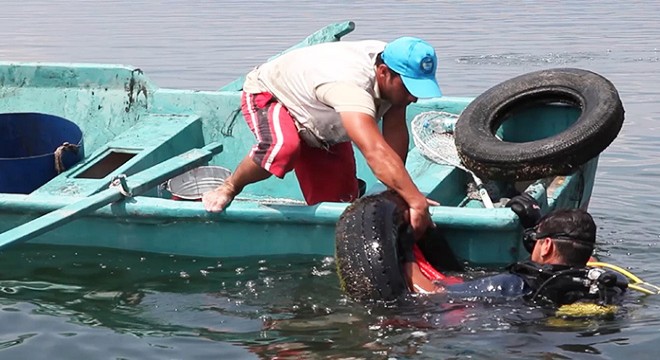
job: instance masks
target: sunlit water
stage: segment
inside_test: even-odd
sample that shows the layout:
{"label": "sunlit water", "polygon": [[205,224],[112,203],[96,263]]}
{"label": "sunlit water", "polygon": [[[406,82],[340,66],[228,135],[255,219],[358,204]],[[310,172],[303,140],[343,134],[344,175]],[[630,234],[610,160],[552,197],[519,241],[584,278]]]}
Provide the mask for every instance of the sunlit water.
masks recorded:
{"label": "sunlit water", "polygon": [[[160,87],[216,89],[330,22],[354,20],[358,28],[345,39],[391,39],[403,35],[421,36],[437,47],[440,63],[438,77],[446,96],[473,96],[502,81],[525,72],[554,67],[581,67],[601,73],[616,85],[626,108],[626,121],[620,136],[602,155],[590,208],[599,226],[600,253],[605,261],[626,266],[649,282],[660,283],[660,267],[657,262],[660,233],[654,224],[660,213],[658,142],[660,111],[660,12],[654,2],[442,2],[417,0],[375,2],[264,1],[248,2],[194,1],[162,1],[159,6],[147,1],[63,1],[4,1],[0,7],[0,59],[24,61],[117,63],[138,66]],[[392,308],[355,304],[341,296],[332,258],[306,257],[231,259],[200,259],[72,248],[56,249],[25,246],[0,253],[0,355],[2,359],[103,358],[113,359],[282,358],[610,358],[654,359],[660,321],[660,298],[631,296],[627,308],[614,319],[560,322],[520,303],[446,302],[441,299],[414,298],[407,304]]]}

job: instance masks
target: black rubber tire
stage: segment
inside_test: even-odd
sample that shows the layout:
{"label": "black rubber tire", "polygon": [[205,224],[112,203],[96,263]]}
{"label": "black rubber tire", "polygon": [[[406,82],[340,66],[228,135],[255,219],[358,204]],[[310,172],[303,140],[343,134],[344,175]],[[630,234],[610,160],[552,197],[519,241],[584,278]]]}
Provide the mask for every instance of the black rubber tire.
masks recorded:
{"label": "black rubber tire", "polygon": [[373,300],[390,301],[395,300],[407,291],[406,281],[403,276],[398,246],[399,239],[407,230],[409,226],[403,216],[403,200],[393,192],[385,192],[359,199],[349,206],[339,218],[336,228],[335,257],[340,284],[343,291],[352,298],[359,301]]}
{"label": "black rubber tire", "polygon": [[[570,68],[560,68],[533,72],[516,77],[492,87],[470,103],[459,117],[455,129],[455,141],[459,155],[465,166],[482,178],[496,180],[532,180],[555,175],[566,175],[574,172],[577,168],[602,152],[617,136],[624,121],[624,110],[617,91],[611,82],[597,74],[586,70]],[[536,104],[558,103],[579,107],[583,111],[575,123],[564,131],[550,137],[523,143],[504,142],[495,137],[495,131],[512,111]]]}

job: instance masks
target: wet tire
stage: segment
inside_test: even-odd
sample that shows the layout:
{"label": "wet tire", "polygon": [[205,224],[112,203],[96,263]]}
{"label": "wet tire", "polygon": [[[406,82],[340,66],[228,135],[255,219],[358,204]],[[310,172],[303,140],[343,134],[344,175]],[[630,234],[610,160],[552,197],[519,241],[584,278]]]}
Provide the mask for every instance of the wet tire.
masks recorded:
{"label": "wet tire", "polygon": [[339,218],[336,228],[335,256],[338,274],[342,290],[352,298],[359,301],[370,300],[392,301],[396,299],[407,291],[407,287],[402,271],[398,245],[399,238],[405,235],[409,226],[403,217],[404,203],[399,196],[391,192],[385,192],[359,199],[347,208]]}
{"label": "wet tire", "polygon": [[[463,163],[480,177],[495,180],[531,180],[556,175],[566,175],[574,172],[577,168],[602,152],[618,135],[624,121],[624,110],[617,91],[611,82],[596,73],[580,69],[566,68],[538,71],[522,75],[499,84],[488,90],[471,102],[460,116],[455,128],[455,138],[457,149]],[[560,103],[581,108],[581,115],[573,125],[558,134],[543,139],[522,143],[505,142],[495,137],[495,132],[508,115],[517,109],[522,109],[534,104],[545,104]]]}

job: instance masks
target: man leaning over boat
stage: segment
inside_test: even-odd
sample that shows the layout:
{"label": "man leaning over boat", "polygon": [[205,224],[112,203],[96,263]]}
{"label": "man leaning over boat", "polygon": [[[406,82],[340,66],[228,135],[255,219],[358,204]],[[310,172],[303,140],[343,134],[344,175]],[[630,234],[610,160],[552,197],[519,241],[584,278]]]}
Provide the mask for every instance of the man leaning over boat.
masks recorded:
{"label": "man leaning over boat", "polygon": [[[417,239],[430,227],[434,226],[429,213],[429,205],[438,205],[421,194],[404,167],[409,141],[406,119],[406,107],[420,98],[440,97],[441,93],[435,77],[437,59],[434,49],[423,40],[411,37],[401,37],[389,43],[374,40],[360,41],[343,41],[320,44],[293,50],[259,66],[247,75],[242,94],[242,112],[257,142],[230,177],[218,188],[205,194],[202,200],[207,211],[222,212],[246,185],[267,179],[272,175],[282,178],[290,171],[294,170],[306,202],[311,205],[323,202],[351,202],[359,196],[352,142],[359,148],[377,178],[400,195],[407,202],[409,219]],[[381,133],[377,122],[383,120]]]}

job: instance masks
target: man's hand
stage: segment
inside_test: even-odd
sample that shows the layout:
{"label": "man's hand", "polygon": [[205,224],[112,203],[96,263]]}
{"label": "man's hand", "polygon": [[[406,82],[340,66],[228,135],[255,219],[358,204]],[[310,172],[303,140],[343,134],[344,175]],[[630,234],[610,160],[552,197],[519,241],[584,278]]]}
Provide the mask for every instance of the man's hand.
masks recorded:
{"label": "man's hand", "polygon": [[204,193],[202,199],[203,204],[205,208],[208,212],[220,212],[224,210],[231,202],[235,196],[236,192],[233,186],[230,182],[225,181],[222,185],[215,189],[211,191]]}
{"label": "man's hand", "polygon": [[406,214],[408,220],[412,228],[415,240],[419,240],[424,234],[429,227],[433,228],[437,226],[435,224],[432,220],[431,215],[429,211],[429,206],[436,206],[441,205],[437,202],[426,198],[426,202],[422,206],[416,207],[410,206]]}

